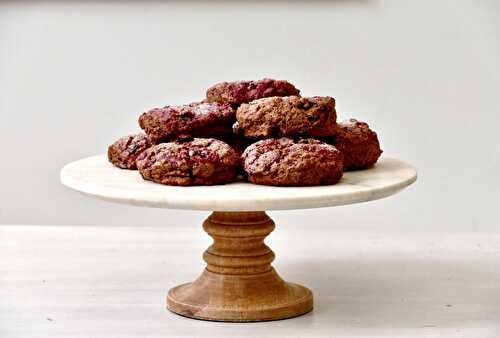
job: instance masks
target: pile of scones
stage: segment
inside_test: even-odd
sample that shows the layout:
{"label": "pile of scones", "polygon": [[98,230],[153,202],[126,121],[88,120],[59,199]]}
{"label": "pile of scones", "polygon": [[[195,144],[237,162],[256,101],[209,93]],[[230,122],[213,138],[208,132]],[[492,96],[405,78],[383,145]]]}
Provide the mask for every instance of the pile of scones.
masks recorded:
{"label": "pile of scones", "polygon": [[334,97],[302,97],[299,90],[292,84],[286,81],[265,78],[261,80],[249,81],[221,82],[209,88],[203,101],[179,106],[167,106],[150,110],[141,114],[139,124],[144,132],[123,137],[108,147],[108,159],[115,166],[123,169],[138,170],[144,179],[162,184],[183,186],[224,184],[240,180],[246,180],[256,184],[280,186],[307,186],[336,184],[341,178],[344,171],[364,169],[374,165],[382,153],[377,135],[366,123],[352,119],[337,123]]}

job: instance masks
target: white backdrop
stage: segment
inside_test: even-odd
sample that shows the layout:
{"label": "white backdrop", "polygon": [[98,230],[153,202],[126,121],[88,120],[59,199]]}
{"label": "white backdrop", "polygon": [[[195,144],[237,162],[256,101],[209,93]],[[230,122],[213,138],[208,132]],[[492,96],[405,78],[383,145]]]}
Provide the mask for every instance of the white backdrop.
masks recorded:
{"label": "white backdrop", "polygon": [[359,229],[388,229],[406,231],[497,231],[500,188],[499,105],[500,73],[500,4],[495,1],[323,1],[209,1],[97,2],[0,2],[0,151],[1,159],[0,192],[0,224],[62,224],[135,225],[190,224],[197,226],[206,213],[184,211],[143,209],[95,201],[68,190],[59,183],[59,170],[67,162],[105,151],[108,144],[120,136],[138,130],[137,116],[148,108],[200,99],[209,85],[222,80],[251,79],[266,76],[289,80],[298,86],[304,95],[330,95],[336,97],[340,118],[357,117],[368,121],[378,133],[386,155],[398,157],[415,165],[420,173],[418,183],[400,194],[384,200],[344,207],[272,213],[280,224],[301,224]]}

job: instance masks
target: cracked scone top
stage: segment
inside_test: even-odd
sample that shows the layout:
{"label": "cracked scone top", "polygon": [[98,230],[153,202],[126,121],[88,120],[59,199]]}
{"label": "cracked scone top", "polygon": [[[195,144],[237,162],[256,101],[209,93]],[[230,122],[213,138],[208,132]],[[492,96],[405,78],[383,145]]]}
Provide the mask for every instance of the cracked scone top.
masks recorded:
{"label": "cracked scone top", "polygon": [[108,147],[108,160],[117,167],[124,169],[137,169],[136,162],[137,157],[145,150],[153,145],[147,135],[143,133],[138,133],[140,134],[129,135],[119,139]]}
{"label": "cracked scone top", "polygon": [[223,184],[231,182],[235,180],[237,172],[236,170],[239,163],[239,156],[229,145],[221,141],[214,139],[196,138],[188,142],[175,142],[163,143],[153,146],[143,153],[137,160],[137,166],[141,174],[144,179],[167,185],[179,185],[183,186],[196,185],[208,185]]}
{"label": "cracked scone top", "polygon": [[229,104],[236,107],[243,103],[247,103],[257,99],[275,96],[298,96],[300,92],[293,84],[283,80],[276,80],[268,78],[266,78],[259,80],[224,82],[218,83],[209,88],[206,93],[206,100],[209,102],[217,102]]}
{"label": "cracked scone top", "polygon": [[155,108],[142,114],[139,119],[139,125],[154,142],[165,141],[171,141],[180,138],[205,137],[214,137],[232,134],[232,126],[235,120],[235,112],[231,106],[227,104],[219,103],[198,102],[179,106],[168,106],[161,108]]}
{"label": "cracked scone top", "polygon": [[377,135],[375,132],[370,129],[368,124],[354,119],[351,119],[338,123],[336,134],[333,144],[344,154],[344,166],[346,170],[352,170],[368,168],[375,164],[382,153]]}
{"label": "cracked scone top", "polygon": [[250,182],[258,184],[282,186],[308,186],[336,184],[343,175],[343,154],[333,146],[314,139],[303,139],[296,141],[289,138],[281,138],[279,139],[268,139],[257,142],[246,148],[242,156],[243,166]]}
{"label": "cracked scone top", "polygon": [[309,97],[289,96],[287,97],[273,97],[256,100],[249,103],[241,105],[237,110],[236,115],[237,122],[233,129],[244,136],[257,139],[261,139],[275,137],[293,137],[297,136],[308,137],[332,137],[335,133],[336,116],[335,105],[335,100],[331,97]]}

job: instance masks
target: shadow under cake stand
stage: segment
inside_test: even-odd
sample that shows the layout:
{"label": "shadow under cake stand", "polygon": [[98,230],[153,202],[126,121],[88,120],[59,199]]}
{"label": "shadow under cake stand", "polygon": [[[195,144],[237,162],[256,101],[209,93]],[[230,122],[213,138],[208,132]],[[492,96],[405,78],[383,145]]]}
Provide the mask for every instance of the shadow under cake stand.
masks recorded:
{"label": "shadow under cake stand", "polygon": [[195,281],[174,287],[168,292],[167,307],[170,311],[192,318],[219,321],[234,321],[238,322],[274,320],[294,317],[311,311],[313,307],[313,294],[304,286],[284,281],[271,266],[275,254],[264,243],[264,239],[275,227],[274,222],[266,215],[265,210],[277,210],[315,208],[358,203],[383,198],[396,193],[416,181],[416,171],[410,165],[393,158],[382,157],[374,167],[366,170],[347,172],[338,184],[331,186],[305,187],[282,187],[264,186],[241,182],[224,185],[183,187],[161,185],[143,180],[137,171],[122,170],[110,165],[105,155],[97,155],[68,164],[61,170],[61,180],[64,185],[85,194],[105,200],[138,206],[175,209],[209,210],[214,212],[203,222],[203,228],[213,239],[213,243],[204,253],[203,258],[208,265]]}

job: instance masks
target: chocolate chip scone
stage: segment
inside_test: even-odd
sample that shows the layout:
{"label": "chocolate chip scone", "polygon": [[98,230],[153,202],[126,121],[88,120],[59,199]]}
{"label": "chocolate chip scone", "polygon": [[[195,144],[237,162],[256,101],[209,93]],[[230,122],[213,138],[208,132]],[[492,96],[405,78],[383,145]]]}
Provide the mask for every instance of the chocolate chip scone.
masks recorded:
{"label": "chocolate chip scone", "polygon": [[237,122],[234,128],[236,132],[248,137],[258,139],[276,137],[332,137],[335,133],[336,116],[335,105],[335,100],[330,97],[306,97],[291,96],[287,97],[275,97],[259,99],[249,103],[241,105],[237,110],[236,115]]}
{"label": "chocolate chip scone", "polygon": [[344,164],[345,170],[365,169],[375,164],[382,153],[377,135],[375,132],[370,129],[367,123],[359,121],[355,119],[351,119],[338,123],[336,135],[333,144],[344,154]]}
{"label": "chocolate chip scone", "polygon": [[334,184],[338,182],[342,176],[343,172],[343,154],[333,146],[314,139],[303,139],[296,141],[289,138],[281,138],[279,139],[268,139],[257,142],[246,148],[242,156],[243,166],[245,171],[248,175],[248,180],[253,183],[266,185],[285,186],[303,186],[326,185]]}
{"label": "chocolate chip scone", "polygon": [[257,99],[275,96],[298,96],[300,92],[294,85],[286,81],[263,78],[265,79],[250,81],[245,81],[223,82],[216,84],[209,88],[206,93],[206,98],[208,102],[215,102],[226,103],[236,107],[243,103],[247,103]]}
{"label": "chocolate chip scone", "polygon": [[137,166],[141,174],[144,179],[167,185],[178,185],[182,186],[199,185],[210,185],[230,183],[236,179],[236,171],[239,161],[239,156],[229,145],[221,141],[213,139],[196,138],[188,142],[179,142],[161,143],[150,148],[137,159]]}
{"label": "chocolate chip scone", "polygon": [[235,112],[230,105],[222,103],[212,103],[200,102],[177,106],[168,106],[161,108],[156,108],[142,114],[139,119],[139,124],[141,127],[155,143],[162,141],[172,141],[181,138],[204,137],[210,137],[228,135],[232,134],[232,126],[235,120]]}
{"label": "chocolate chip scone", "polygon": [[139,155],[148,148],[152,146],[152,144],[147,135],[143,133],[122,137],[108,147],[108,158],[111,163],[116,166],[123,169],[130,169],[134,170],[137,169],[136,164],[136,160]]}

